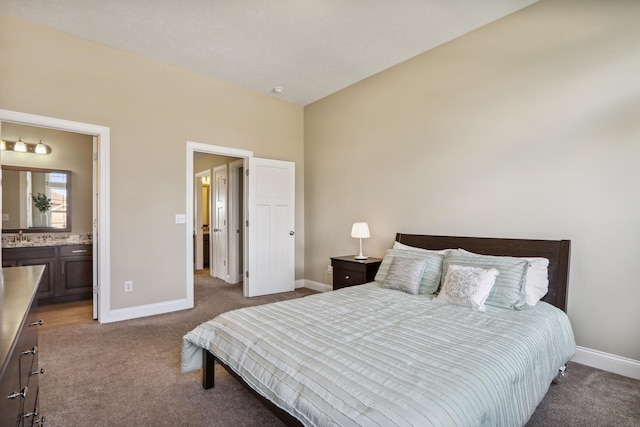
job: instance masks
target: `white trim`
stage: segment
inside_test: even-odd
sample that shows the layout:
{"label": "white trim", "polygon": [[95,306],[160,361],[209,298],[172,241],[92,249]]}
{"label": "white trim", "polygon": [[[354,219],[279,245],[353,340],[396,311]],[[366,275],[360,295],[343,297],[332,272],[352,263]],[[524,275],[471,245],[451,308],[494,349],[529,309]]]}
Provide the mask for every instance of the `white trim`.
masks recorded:
{"label": "white trim", "polygon": [[109,321],[114,322],[162,314],[183,310],[185,309],[192,308],[186,299],[168,301],[118,309],[111,310]]}
{"label": "white trim", "polygon": [[25,113],[0,109],[0,122],[8,122],[90,135],[98,137],[98,161],[99,165],[98,176],[98,206],[97,247],[99,308],[98,313],[98,321],[102,323],[111,322],[110,301],[110,180],[110,128],[108,127]]}
{"label": "white trim", "polygon": [[295,281],[295,288],[305,287],[319,292],[324,292],[333,291],[333,286],[318,282],[307,279],[300,279]]}
{"label": "white trim", "polygon": [[624,376],[640,380],[640,361],[599,351],[597,350],[576,346],[576,352],[571,361],[577,363],[589,366]]}
{"label": "white trim", "polygon": [[194,225],[193,221],[194,185],[193,157],[195,152],[243,158],[246,159],[254,156],[252,151],[251,151],[201,143],[190,141],[186,141],[186,199],[185,214],[187,219],[185,228],[186,250],[186,297],[185,308],[193,308],[194,304],[194,293],[193,254],[193,232]]}

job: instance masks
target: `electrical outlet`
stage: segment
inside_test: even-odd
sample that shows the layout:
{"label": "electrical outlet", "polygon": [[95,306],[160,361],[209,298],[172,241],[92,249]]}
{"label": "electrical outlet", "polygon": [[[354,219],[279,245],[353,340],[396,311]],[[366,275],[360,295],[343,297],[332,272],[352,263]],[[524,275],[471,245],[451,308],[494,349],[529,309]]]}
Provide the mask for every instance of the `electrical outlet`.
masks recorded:
{"label": "electrical outlet", "polygon": [[124,288],[125,292],[132,292],[133,290],[133,282],[131,281],[125,281],[124,284]]}
{"label": "electrical outlet", "polygon": [[328,274],[332,274],[333,273],[333,269],[332,265],[328,265],[327,272]]}
{"label": "electrical outlet", "polygon": [[178,224],[185,224],[186,222],[186,215],[184,214],[176,214],[175,217],[175,223]]}

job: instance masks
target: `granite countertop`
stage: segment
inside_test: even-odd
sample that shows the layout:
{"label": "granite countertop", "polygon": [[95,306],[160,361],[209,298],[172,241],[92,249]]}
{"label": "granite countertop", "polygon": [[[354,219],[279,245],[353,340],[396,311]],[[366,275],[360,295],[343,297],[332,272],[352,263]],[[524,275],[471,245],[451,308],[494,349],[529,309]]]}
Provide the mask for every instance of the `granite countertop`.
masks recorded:
{"label": "granite countertop", "polygon": [[16,248],[33,247],[56,246],[84,245],[89,245],[93,243],[90,241],[59,241],[54,240],[50,241],[30,242],[27,241],[19,242],[2,242],[2,248]]}
{"label": "granite countertop", "polygon": [[24,236],[23,234],[22,240],[18,240],[17,236],[2,236],[2,248],[16,248],[35,247],[58,246],[83,245],[89,245],[93,243],[92,239],[86,237],[82,238],[79,236],[70,237],[66,236],[59,237],[45,236]]}

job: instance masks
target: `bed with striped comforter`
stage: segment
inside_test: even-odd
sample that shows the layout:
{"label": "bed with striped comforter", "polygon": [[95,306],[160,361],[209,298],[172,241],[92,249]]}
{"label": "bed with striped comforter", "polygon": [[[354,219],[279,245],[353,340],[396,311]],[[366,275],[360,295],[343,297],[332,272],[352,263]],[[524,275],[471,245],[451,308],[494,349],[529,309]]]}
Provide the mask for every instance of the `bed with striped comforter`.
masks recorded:
{"label": "bed with striped comforter", "polygon": [[428,295],[412,295],[382,288],[375,282],[313,296],[227,312],[197,327],[183,337],[182,372],[202,368],[201,348],[207,349],[244,379],[252,388],[308,426],[516,426],[525,424],[545,394],[558,371],[574,354],[575,344],[569,320],[564,312],[544,302],[520,311],[489,307],[484,313],[463,307],[434,303]]}

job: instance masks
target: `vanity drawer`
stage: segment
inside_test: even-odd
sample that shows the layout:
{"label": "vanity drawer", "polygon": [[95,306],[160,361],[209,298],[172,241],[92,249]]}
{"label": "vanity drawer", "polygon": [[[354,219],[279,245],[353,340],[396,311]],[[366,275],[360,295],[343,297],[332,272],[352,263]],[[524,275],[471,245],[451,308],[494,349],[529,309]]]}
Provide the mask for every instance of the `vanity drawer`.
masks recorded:
{"label": "vanity drawer", "polygon": [[31,247],[9,248],[2,248],[2,254],[3,260],[41,259],[48,258],[56,258],[56,247],[52,246],[47,246],[45,247]]}
{"label": "vanity drawer", "polygon": [[84,256],[92,256],[93,249],[92,245],[72,245],[68,246],[59,246],[59,257]]}

